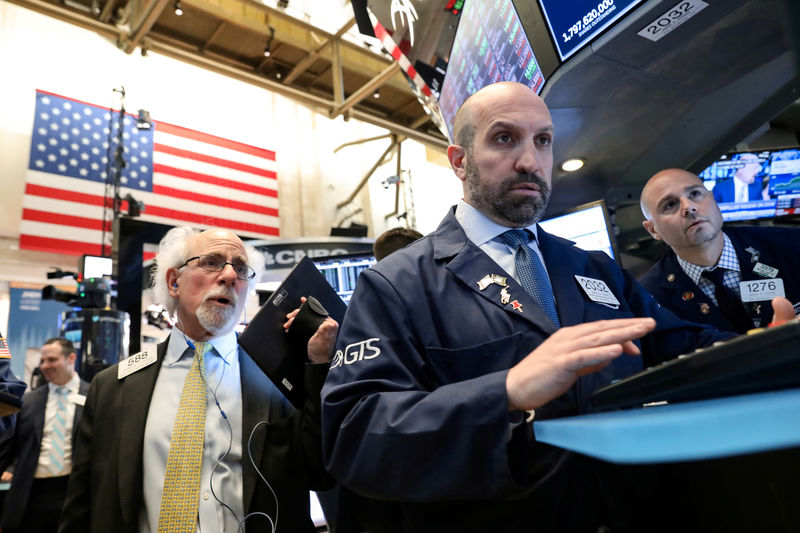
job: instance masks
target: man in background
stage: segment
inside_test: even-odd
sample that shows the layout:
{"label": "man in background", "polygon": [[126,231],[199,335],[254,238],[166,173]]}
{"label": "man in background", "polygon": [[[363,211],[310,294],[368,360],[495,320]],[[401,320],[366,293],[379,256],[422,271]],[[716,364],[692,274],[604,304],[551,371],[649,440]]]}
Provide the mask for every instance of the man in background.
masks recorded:
{"label": "man in background", "polygon": [[682,169],[667,169],[654,174],[643,188],[640,203],[645,220],[642,224],[655,239],[664,241],[671,249],[640,281],[653,294],[660,304],[684,319],[709,324],[720,330],[742,333],[754,328],[767,326],[773,319],[772,298],[785,296],[789,301],[778,301],[790,315],[797,312],[790,309],[789,302],[800,310],[800,231],[793,228],[736,226],[723,229],[722,215],[713,195],[707,190],[699,177]]}
{"label": "man in background", "polygon": [[[154,278],[156,301],[165,304],[171,314],[177,311],[177,320],[168,339],[158,345],[156,353],[140,352],[96,375],[87,398],[85,416],[80,426],[73,475],[70,481],[60,531],[76,533],[206,531],[240,531],[315,532],[309,513],[309,490],[323,490],[334,484],[322,467],[319,392],[326,376],[338,325],[328,318],[309,341],[306,352],[295,356],[309,359],[305,366],[306,402],[300,411],[293,408],[247,353],[238,347],[234,326],[239,322],[248,292],[265,266],[260,253],[226,230],[198,231],[185,227],[171,229],[160,242]],[[291,312],[285,327],[289,327],[297,312]]]}
{"label": "man in background", "polygon": [[56,532],[72,464],[75,436],[89,384],[80,379],[74,369],[76,357],[72,342],[63,338],[51,338],[42,345],[40,367],[47,384],[25,394],[14,435],[0,445],[0,472],[16,461],[10,489],[4,500],[1,523],[4,533],[22,532],[31,533]]}
{"label": "man in background", "polygon": [[603,252],[586,252],[536,226],[547,206],[551,188],[553,125],[547,105],[529,88],[519,83],[493,83],[472,95],[458,111],[448,156],[455,174],[463,183],[464,199],[448,212],[437,230],[362,272],[346,314],[323,396],[323,436],[327,467],[342,484],[364,496],[400,501],[400,515],[386,520],[382,530],[411,532],[468,531],[539,532],[572,531],[654,531],[661,527],[656,486],[637,492],[611,466],[536,441],[531,421],[587,413],[594,390],[648,366],[725,337],[707,327],[682,321],[663,308]]}
{"label": "man in background", "polygon": [[388,230],[381,234],[376,240],[373,245],[373,253],[377,261],[379,261],[394,252],[405,247],[423,236],[420,232],[412,228],[396,227]]}

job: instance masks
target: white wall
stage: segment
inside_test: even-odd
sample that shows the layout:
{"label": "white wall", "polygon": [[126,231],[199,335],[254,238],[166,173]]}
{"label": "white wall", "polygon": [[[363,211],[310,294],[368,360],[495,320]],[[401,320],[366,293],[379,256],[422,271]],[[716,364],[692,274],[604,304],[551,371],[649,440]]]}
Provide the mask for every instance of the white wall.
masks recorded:
{"label": "white wall", "polygon": [[[402,224],[396,219],[383,220],[394,207],[394,187],[385,190],[379,183],[396,172],[394,159],[377,171],[369,185],[351,204],[337,210],[336,204],[347,197],[388,144],[388,139],[347,147],[334,154],[334,148],[344,143],[388,133],[383,129],[354,120],[331,119],[279,95],[151,52],[145,58],[138,51],[128,55],[97,34],[5,2],[0,3],[0,69],[4,81],[0,86],[0,179],[2,186],[2,208],[0,212],[0,237],[19,238],[19,222],[29,151],[36,88],[100,105],[117,108],[120,102],[111,89],[125,86],[127,111],[145,108],[154,118],[277,151],[281,237],[326,236],[333,224],[359,208],[363,211],[349,220],[368,224],[372,237],[389,228]],[[446,209],[461,196],[460,183],[438,157],[439,165],[429,162],[424,145],[408,140],[403,143],[402,168],[410,172],[415,198],[417,228],[426,233],[435,228]],[[15,253],[4,248],[0,253],[0,270],[3,256]]]}

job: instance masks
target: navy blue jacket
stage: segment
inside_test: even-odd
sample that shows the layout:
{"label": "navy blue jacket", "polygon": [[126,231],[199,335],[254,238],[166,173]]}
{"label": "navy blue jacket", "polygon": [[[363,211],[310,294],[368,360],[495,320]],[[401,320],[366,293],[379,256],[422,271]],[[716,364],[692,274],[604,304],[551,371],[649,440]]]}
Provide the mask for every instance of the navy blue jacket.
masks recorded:
{"label": "navy blue jacket", "polygon": [[[346,486],[366,496],[405,501],[402,523],[386,529],[398,531],[528,531],[537,523],[540,531],[571,530],[570,522],[587,519],[591,506],[601,504],[604,495],[584,490],[594,473],[582,473],[584,458],[535,441],[530,424],[518,424],[509,412],[505,383],[507,371],[557,330],[522,287],[467,238],[451,210],[435,232],[395,253],[361,274],[340,331],[336,352],[323,392],[323,445],[327,468]],[[615,379],[631,374],[654,362],[665,360],[718,340],[718,331],[682,321],[664,309],[631,277],[602,252],[587,253],[539,229],[539,242],[554,289],[560,320],[564,326],[602,319],[653,316],[658,328],[642,340],[644,358],[622,355],[600,372],[581,378],[567,393],[536,410],[536,420],[588,412],[591,392]],[[617,309],[587,299],[573,276],[577,275],[603,280],[621,303]],[[480,290],[478,282],[489,273],[507,277],[512,303],[502,304],[498,284]],[[513,300],[522,304],[522,310],[514,310]]]}
{"label": "navy blue jacket", "polygon": [[[735,191],[734,178],[728,178],[717,182],[712,191],[715,200],[719,203],[730,203],[735,202]],[[748,185],[748,201],[763,201],[762,194],[763,187],[761,178],[759,174],[754,182]]]}
{"label": "navy blue jacket", "polygon": [[[777,277],[782,279],[786,296],[792,304],[800,303],[800,231],[793,228],[769,227],[738,227],[724,227],[724,232],[729,236],[737,254],[743,281],[765,278],[753,272],[753,268],[758,262],[778,269]],[[722,331],[737,331],[734,326],[681,268],[675,253],[671,250],[641,278],[642,285],[652,293],[659,303],[684,319],[709,324]],[[751,317],[763,328],[772,320],[773,311],[770,301],[747,303],[746,308]],[[756,262],[748,248],[758,252]]]}

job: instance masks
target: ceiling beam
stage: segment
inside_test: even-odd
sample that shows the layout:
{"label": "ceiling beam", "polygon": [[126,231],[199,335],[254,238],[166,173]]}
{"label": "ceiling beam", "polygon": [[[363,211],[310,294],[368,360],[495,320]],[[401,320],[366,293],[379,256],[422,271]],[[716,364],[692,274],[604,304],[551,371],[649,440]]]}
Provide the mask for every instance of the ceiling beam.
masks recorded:
{"label": "ceiling beam", "polygon": [[122,37],[122,44],[121,48],[128,54],[132,53],[144,37],[150,30],[160,16],[170,0],[152,0],[148,5],[147,9],[138,22],[135,29],[131,31],[128,38]]}
{"label": "ceiling beam", "polygon": [[337,105],[331,112],[331,119],[339,115],[346,113],[355,105],[368,96],[384,84],[390,78],[395,74],[400,71],[400,63],[394,62],[382,72],[377,75],[349,96],[341,105]]}
{"label": "ceiling beam", "polygon": [[355,18],[353,18],[340,28],[340,30],[330,39],[323,40],[315,49],[308,53],[307,57],[300,61],[285,78],[284,83],[290,84],[318,58],[323,48],[330,43],[340,40],[343,34],[355,24]]}

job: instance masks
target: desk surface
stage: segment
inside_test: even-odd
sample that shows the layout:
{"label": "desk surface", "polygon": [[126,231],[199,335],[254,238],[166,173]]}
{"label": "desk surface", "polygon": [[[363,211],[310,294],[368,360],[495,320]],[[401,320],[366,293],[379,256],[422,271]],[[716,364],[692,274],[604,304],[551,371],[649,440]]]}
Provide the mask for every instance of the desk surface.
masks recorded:
{"label": "desk surface", "polygon": [[533,422],[536,440],[615,463],[644,464],[709,459],[800,446],[800,388],[707,400],[673,404]]}

